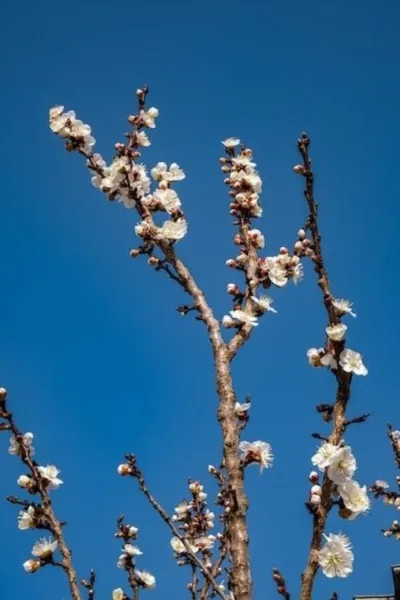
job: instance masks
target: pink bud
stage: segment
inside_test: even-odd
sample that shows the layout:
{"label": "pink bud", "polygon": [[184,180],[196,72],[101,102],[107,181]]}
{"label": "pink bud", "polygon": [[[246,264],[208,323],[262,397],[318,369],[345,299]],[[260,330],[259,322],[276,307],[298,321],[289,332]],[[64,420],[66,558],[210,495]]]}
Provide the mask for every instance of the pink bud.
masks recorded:
{"label": "pink bud", "polygon": [[297,173],[298,174],[304,175],[305,173],[305,169],[303,165],[299,164],[294,166],[293,167],[293,171]]}
{"label": "pink bud", "polygon": [[138,88],[136,91],[136,96],[141,99],[144,97],[144,91],[142,89]]}
{"label": "pink bud", "polygon": [[318,472],[315,471],[311,471],[308,478],[309,478],[309,481],[313,483],[317,482],[319,478],[319,476]]}

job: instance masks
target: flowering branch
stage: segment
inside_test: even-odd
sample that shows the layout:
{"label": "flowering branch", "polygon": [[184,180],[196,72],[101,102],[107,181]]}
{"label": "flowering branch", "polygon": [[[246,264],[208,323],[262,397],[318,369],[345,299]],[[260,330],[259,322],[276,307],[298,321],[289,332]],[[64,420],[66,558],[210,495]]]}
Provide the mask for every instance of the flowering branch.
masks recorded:
{"label": "flowering branch", "polygon": [[392,424],[388,424],[388,436],[391,442],[392,448],[395,456],[395,460],[398,467],[399,469],[400,467],[400,431],[398,430],[393,430]]}
{"label": "flowering branch", "polygon": [[185,552],[190,559],[191,564],[199,568],[204,577],[212,588],[215,594],[225,600],[229,599],[222,591],[220,586],[215,579],[215,575],[207,565],[197,556],[193,546],[188,541],[178,530],[175,526],[172,519],[167,512],[154,497],[150,492],[144,478],[143,474],[137,464],[136,458],[132,453],[125,456],[127,462],[119,466],[118,470],[121,475],[133,477],[138,483],[139,488],[151,505],[156,511],[167,525],[175,537],[184,548]]}
{"label": "flowering branch", "polygon": [[[344,300],[335,300],[330,290],[329,280],[323,257],[321,239],[318,222],[318,206],[314,193],[314,177],[309,151],[310,140],[306,134],[301,134],[297,146],[303,162],[293,170],[303,176],[305,181],[304,195],[306,199],[309,213],[304,228],[298,232],[299,240],[295,246],[313,261],[329,323],[326,329],[327,340],[325,348],[308,350],[309,363],[315,367],[328,367],[336,379],[336,397],[334,405],[320,405],[316,408],[322,415],[326,422],[333,421],[332,431],[328,439],[318,435],[319,439],[326,440],[312,460],[324,473],[322,486],[318,485],[318,475],[315,471],[310,474],[310,480],[313,484],[307,506],[313,514],[313,528],[307,565],[302,575],[301,600],[311,600],[314,581],[319,568],[328,576],[346,576],[352,571],[353,555],[348,537],[340,535],[325,536],[325,527],[329,513],[333,506],[339,505],[339,514],[344,518],[351,519],[367,510],[369,506],[369,500],[366,494],[366,488],[361,488],[357,482],[352,481],[356,463],[349,446],[344,446],[343,435],[349,424],[364,422],[369,415],[350,420],[346,420],[346,410],[350,397],[350,390],[353,374],[366,375],[367,370],[362,363],[361,354],[345,348],[345,334],[348,327],[341,322],[344,314],[352,314],[351,303]],[[322,550],[322,542],[324,535],[327,541]],[[307,231],[311,239],[307,240]]]}
{"label": "flowering branch", "polygon": [[[27,510],[19,512],[18,525],[20,529],[45,529],[51,532],[54,537],[55,541],[48,541],[44,539],[34,545],[32,553],[36,558],[24,562],[24,569],[28,572],[32,573],[49,564],[62,568],[67,575],[71,595],[73,600],[82,600],[75,570],[73,566],[71,552],[65,540],[62,529],[63,523],[57,520],[54,513],[49,491],[58,487],[62,482],[57,476],[59,472],[54,466],[41,467],[33,459],[32,434],[28,433],[24,436],[15,423],[13,415],[8,409],[6,400],[7,394],[5,388],[0,388],[0,418],[4,420],[8,427],[3,429],[12,431],[11,444],[9,450],[10,454],[17,455],[29,471],[29,475],[22,475],[18,480],[18,484],[29,493],[33,495],[38,494],[41,500],[40,504],[19,499],[13,496],[8,497],[10,503],[22,506]],[[52,557],[57,547],[62,557],[62,562],[55,562]]]}
{"label": "flowering branch", "polygon": [[[140,155],[139,149],[150,144],[145,129],[154,128],[158,110],[154,108],[146,109],[145,105],[148,89],[144,88],[137,91],[139,113],[127,118],[134,130],[126,134],[127,144],[117,143],[115,147],[117,154],[109,167],[100,154],[93,152],[94,141],[90,127],[77,119],[73,111],[64,113],[64,107],[56,107],[50,110],[50,127],[54,133],[65,139],[67,151],[76,151],[87,159],[87,167],[94,173],[92,183],[107,195],[110,201],[120,200],[127,209],[135,208],[142,220],[135,228],[136,234],[143,239],[143,245],[130,251],[132,258],[147,253],[149,265],[165,271],[193,298],[193,305],[207,328],[214,358],[219,403],[218,416],[223,435],[224,458],[231,499],[231,511],[228,524],[229,538],[229,551],[232,563],[231,578],[232,589],[236,600],[249,600],[251,595],[251,578],[248,548],[248,536],[246,519],[247,501],[244,491],[243,472],[239,451],[239,425],[235,413],[236,399],[229,365],[232,355],[222,337],[219,324],[207,302],[204,295],[186,266],[177,256],[174,246],[187,233],[187,223],[181,208],[181,201],[172,187],[173,183],[184,178],[184,172],[174,163],[168,168],[165,163],[158,163],[151,171],[152,178],[158,182],[158,188],[150,195],[150,182],[145,167],[135,162]],[[158,227],[154,218],[157,212],[166,212],[171,218]],[[156,249],[161,252],[162,258],[157,257],[154,253]]]}

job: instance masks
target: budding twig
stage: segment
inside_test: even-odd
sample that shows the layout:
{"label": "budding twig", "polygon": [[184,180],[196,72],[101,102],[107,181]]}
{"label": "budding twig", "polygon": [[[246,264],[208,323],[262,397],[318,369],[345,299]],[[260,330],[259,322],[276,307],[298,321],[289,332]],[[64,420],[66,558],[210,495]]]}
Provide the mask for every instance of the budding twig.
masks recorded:
{"label": "budding twig", "polygon": [[150,492],[144,478],[143,474],[137,465],[136,457],[131,454],[126,454],[125,457],[129,466],[130,470],[127,474],[137,480],[139,488],[151,505],[156,511],[167,525],[175,537],[176,537],[181,541],[185,548],[187,554],[193,563],[199,568],[203,575],[208,581],[213,589],[214,593],[221,598],[228,600],[228,598],[221,590],[211,571],[206,567],[202,560],[198,558],[191,548],[187,540],[183,537],[175,526],[167,512],[154,497]]}
{"label": "budding twig", "polygon": [[[0,388],[0,417],[6,421],[19,447],[19,456],[21,460],[29,470],[34,486],[35,491],[40,495],[42,505],[38,506],[33,503],[27,503],[31,506],[35,506],[35,516],[38,519],[35,527],[39,529],[44,528],[49,530],[53,535],[56,541],[63,560],[61,563],[53,563],[62,567],[67,576],[71,595],[73,600],[82,600],[80,591],[77,579],[77,575],[72,562],[72,555],[70,550],[66,543],[62,529],[62,523],[55,516],[52,505],[52,502],[44,480],[39,471],[38,465],[32,458],[29,447],[25,443],[23,435],[17,426],[14,420],[13,414],[7,410],[6,401],[7,392],[4,388]],[[25,502],[21,501],[11,495],[8,499],[11,503],[26,506]],[[51,561],[46,561],[50,564]]]}
{"label": "budding twig", "polygon": [[94,600],[95,596],[95,590],[94,588],[96,579],[96,575],[94,570],[91,570],[89,580],[81,580],[81,585],[87,589],[88,591],[88,600]]}

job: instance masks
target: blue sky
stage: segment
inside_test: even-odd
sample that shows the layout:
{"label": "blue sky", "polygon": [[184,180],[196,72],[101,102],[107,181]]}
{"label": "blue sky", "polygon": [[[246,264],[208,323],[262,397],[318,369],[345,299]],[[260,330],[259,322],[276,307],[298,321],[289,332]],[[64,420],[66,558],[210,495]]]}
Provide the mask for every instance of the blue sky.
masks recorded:
{"label": "blue sky", "polygon": [[[114,471],[125,451],[136,452],[152,490],[169,511],[184,496],[187,477],[202,478],[212,496],[214,489],[205,470],[220,457],[220,438],[215,419],[216,401],[210,352],[203,325],[174,311],[184,298],[172,282],[129,257],[136,215],[108,202],[93,188],[80,158],[66,153],[47,127],[47,108],[61,102],[93,126],[98,148],[108,159],[126,129],[126,117],[134,108],[134,89],[146,82],[151,88],[151,103],[160,108],[160,117],[144,159],[150,166],[159,160],[179,162],[188,176],[179,186],[191,233],[178,247],[221,318],[231,304],[224,290],[232,275],[223,264],[234,253],[227,195],[218,166],[221,139],[236,134],[253,148],[264,182],[262,228],[267,238],[267,254],[274,254],[282,244],[290,245],[305,216],[300,180],[290,170],[297,161],[295,141],[301,130],[310,132],[325,251],[335,295],[352,298],[359,317],[349,323],[349,346],[363,352],[370,376],[356,379],[349,415],[376,411],[368,424],[352,428],[347,437],[359,461],[358,480],[368,484],[378,477],[394,480],[396,472],[384,429],[388,419],[400,426],[397,377],[398,245],[399,82],[398,77],[400,6],[396,0],[318,2],[287,0],[134,2],[70,1],[62,6],[23,0],[4,7],[1,46],[2,215],[1,374],[21,428],[35,432],[38,458],[61,467],[65,486],[54,494],[57,515],[69,522],[66,532],[80,577],[94,567],[99,573],[98,600],[109,599],[112,588],[125,585],[124,574],[115,567],[120,547],[113,537],[115,518],[122,512],[140,528],[141,566],[155,572],[159,586],[150,597],[185,599],[187,575],[172,562],[168,532],[130,482],[117,477]],[[251,502],[249,517],[256,600],[275,594],[269,573],[274,566],[281,568],[295,598],[312,528],[303,504],[308,488],[307,477],[315,445],[311,431],[327,432],[314,410],[315,403],[332,401],[333,383],[328,373],[310,370],[304,355],[308,347],[321,344],[326,323],[310,266],[302,285],[272,292],[279,315],[268,315],[233,366],[238,396],[253,395],[252,420],[244,437],[269,440],[276,455],[275,467],[260,477],[257,469],[247,471],[247,488]],[[382,539],[379,529],[397,517],[394,511],[376,504],[369,517],[349,523],[333,517],[327,530],[348,532],[355,546],[355,573],[345,581],[318,580],[315,597],[327,599],[335,589],[341,596],[391,592],[390,564],[400,561],[395,541]],[[18,597],[65,599],[69,596],[61,575],[52,571],[25,576],[20,564],[28,558],[36,534],[16,531],[14,507],[1,503],[0,592],[5,598]],[[15,492],[20,463],[5,454],[8,440],[1,436],[1,497]]]}

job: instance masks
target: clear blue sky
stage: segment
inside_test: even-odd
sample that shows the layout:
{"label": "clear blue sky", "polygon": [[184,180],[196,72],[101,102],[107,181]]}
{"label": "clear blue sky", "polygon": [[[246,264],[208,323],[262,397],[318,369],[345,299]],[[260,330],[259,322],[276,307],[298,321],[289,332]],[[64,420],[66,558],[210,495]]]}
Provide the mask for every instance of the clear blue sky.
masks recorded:
{"label": "clear blue sky", "polygon": [[[61,4],[20,0],[3,7],[1,46],[2,229],[1,236],[1,375],[22,428],[35,432],[38,458],[61,467],[65,486],[54,494],[57,515],[69,522],[66,532],[80,577],[94,567],[99,574],[98,600],[109,599],[112,588],[125,584],[124,574],[115,567],[120,547],[113,537],[115,518],[122,512],[141,529],[142,567],[154,571],[159,583],[152,600],[187,598],[185,573],[172,562],[168,533],[137,492],[132,482],[117,477],[114,471],[125,451],[136,452],[153,491],[169,510],[184,496],[187,477],[202,478],[213,493],[206,469],[220,458],[220,444],[210,352],[203,325],[174,311],[184,296],[161,274],[155,274],[142,262],[129,259],[136,214],[109,203],[91,185],[80,158],[68,155],[48,129],[48,107],[61,102],[92,125],[100,150],[107,158],[127,127],[125,118],[134,108],[134,89],[145,82],[151,87],[151,103],[160,108],[160,119],[144,158],[150,166],[159,160],[178,161],[188,176],[179,186],[191,231],[179,248],[221,317],[231,305],[224,288],[233,277],[223,264],[233,251],[227,195],[218,166],[221,139],[236,134],[253,147],[264,181],[262,230],[266,233],[268,254],[291,242],[305,215],[300,179],[290,172],[297,159],[294,141],[303,129],[311,135],[325,249],[335,295],[352,298],[359,318],[349,323],[349,346],[364,353],[370,376],[355,380],[350,415],[376,410],[370,423],[350,430],[347,438],[358,458],[360,483],[370,483],[377,477],[394,479],[396,472],[385,434],[386,420],[400,426],[398,402],[398,218],[400,5],[397,0],[338,0],[334,2],[284,0],[135,2],[71,1]],[[307,477],[315,445],[311,431],[327,432],[314,410],[315,403],[332,401],[333,383],[327,372],[312,371],[305,359],[306,349],[322,343],[325,320],[310,267],[300,287],[273,291],[279,315],[268,315],[233,366],[238,396],[253,395],[252,420],[244,437],[271,441],[276,457],[275,467],[260,477],[256,469],[248,471],[247,486],[251,501],[249,516],[256,600],[275,597],[270,572],[274,565],[282,569],[295,599],[312,527],[303,505],[308,489]],[[391,592],[390,564],[400,561],[397,542],[383,539],[378,530],[396,518],[396,512],[376,504],[370,516],[351,523],[332,518],[329,531],[345,530],[353,540],[356,558],[354,574],[346,581],[318,579],[315,598],[325,600],[335,589],[341,596]],[[14,506],[0,504],[1,532],[0,594],[4,597],[65,600],[68,596],[62,575],[50,570],[29,577],[21,570],[37,534],[17,531]],[[15,492],[20,463],[5,454],[8,440],[1,438],[1,496]]]}

